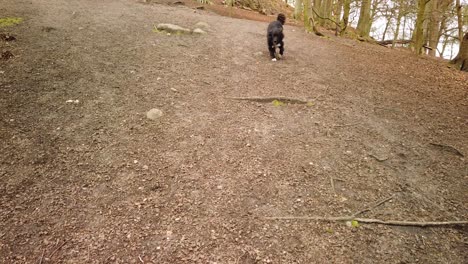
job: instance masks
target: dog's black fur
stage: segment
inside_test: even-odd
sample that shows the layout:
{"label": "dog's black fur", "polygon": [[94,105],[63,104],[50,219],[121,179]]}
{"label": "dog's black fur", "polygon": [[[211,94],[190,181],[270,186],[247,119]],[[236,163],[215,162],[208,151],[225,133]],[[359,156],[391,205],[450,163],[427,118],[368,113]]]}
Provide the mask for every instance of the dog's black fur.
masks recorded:
{"label": "dog's black fur", "polygon": [[277,17],[277,20],[270,23],[267,29],[267,37],[268,47],[270,54],[271,58],[275,58],[275,47],[279,44],[280,54],[282,56],[284,52],[284,45],[283,38],[284,40],[283,26],[285,23],[286,19],[285,15],[280,13]]}

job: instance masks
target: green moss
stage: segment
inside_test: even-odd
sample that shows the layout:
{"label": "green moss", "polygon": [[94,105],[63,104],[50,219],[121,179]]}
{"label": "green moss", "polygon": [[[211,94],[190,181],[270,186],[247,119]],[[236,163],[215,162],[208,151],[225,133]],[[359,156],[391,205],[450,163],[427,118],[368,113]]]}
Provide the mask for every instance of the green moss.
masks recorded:
{"label": "green moss", "polygon": [[10,26],[16,25],[22,23],[23,19],[22,18],[12,17],[8,17],[6,18],[0,18],[0,28]]}
{"label": "green moss", "polygon": [[273,105],[279,107],[277,106],[281,106],[285,105],[285,103],[278,100],[274,100],[272,101]]}
{"label": "green moss", "polygon": [[351,223],[352,227],[356,227],[355,228],[359,227],[359,222],[355,220],[351,221]]}

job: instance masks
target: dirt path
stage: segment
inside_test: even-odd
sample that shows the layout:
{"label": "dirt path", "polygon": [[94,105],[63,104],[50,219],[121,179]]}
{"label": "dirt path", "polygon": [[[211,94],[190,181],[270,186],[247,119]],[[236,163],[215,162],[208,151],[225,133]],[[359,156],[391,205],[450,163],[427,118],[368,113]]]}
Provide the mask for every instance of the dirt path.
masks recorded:
{"label": "dirt path", "polygon": [[[350,214],[388,196],[395,195],[394,199],[363,215],[368,217],[397,220],[463,220],[468,218],[468,174],[466,158],[429,143],[449,145],[468,156],[468,80],[467,75],[448,68],[437,61],[414,57],[408,53],[336,38],[321,38],[304,34],[300,28],[286,27],[286,59],[277,63],[269,62],[265,45],[265,23],[227,18],[187,8],[144,4],[129,0],[73,1],[49,0],[4,0],[0,7],[0,16],[22,17],[26,20],[19,26],[0,30],[17,36],[17,42],[0,42],[1,49],[11,51],[16,57],[0,63],[0,263],[224,263],[468,263],[467,228],[404,228],[370,225],[351,228],[342,223],[264,220],[264,216],[338,216]],[[191,27],[200,20],[211,25],[206,36],[168,35],[151,32],[154,24],[166,22]],[[277,96],[308,98],[314,105],[283,105],[231,100],[226,97]],[[145,115],[150,108],[160,108],[165,115],[157,121],[148,120]],[[79,100],[77,105],[66,100]]]}

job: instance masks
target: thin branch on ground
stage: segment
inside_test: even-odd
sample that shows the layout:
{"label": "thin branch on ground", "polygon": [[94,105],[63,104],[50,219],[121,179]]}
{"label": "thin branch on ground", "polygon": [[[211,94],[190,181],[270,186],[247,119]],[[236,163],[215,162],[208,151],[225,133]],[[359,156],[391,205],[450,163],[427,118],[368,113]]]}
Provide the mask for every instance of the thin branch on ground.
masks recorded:
{"label": "thin branch on ground", "polygon": [[43,262],[45,251],[45,250],[44,248],[40,259],[39,264],[42,264]]}
{"label": "thin branch on ground", "polygon": [[268,103],[276,100],[278,101],[290,103],[294,104],[306,104],[311,102],[302,99],[287,97],[280,96],[264,97],[259,97],[253,96],[255,97],[227,97],[227,99],[238,100],[252,101],[264,103]]}
{"label": "thin branch on ground", "polygon": [[336,195],[336,191],[334,183],[334,180],[330,175],[329,179],[330,177],[330,181],[331,185],[334,195]]}
{"label": "thin branch on ground", "polygon": [[288,216],[290,217],[265,217],[265,219],[270,220],[297,220],[320,221],[330,222],[347,221],[357,221],[361,223],[380,224],[384,225],[405,226],[425,227],[434,226],[432,227],[439,226],[455,226],[468,225],[468,221],[444,221],[440,222],[412,221],[384,220],[368,218],[356,218],[352,216],[336,217],[322,217],[318,216],[304,217]]}
{"label": "thin branch on ground", "polygon": [[355,213],[351,216],[355,217],[364,213],[372,210],[387,202],[391,200],[395,197],[395,194],[391,195],[391,196],[379,201],[375,203],[371,206]]}
{"label": "thin branch on ground", "polygon": [[459,156],[464,157],[464,154],[460,152],[460,151],[455,148],[451,146],[442,144],[434,143],[430,143],[430,145],[431,145],[445,151],[450,152],[454,154]]}
{"label": "thin branch on ground", "polygon": [[65,241],[60,245],[50,254],[48,258],[50,259],[54,256],[56,252],[62,248],[67,242],[68,241]]}
{"label": "thin branch on ground", "polygon": [[339,127],[344,127],[355,126],[361,124],[361,122],[356,122],[358,123],[347,124],[339,125],[335,125],[333,126],[334,128]]}
{"label": "thin branch on ground", "polygon": [[372,154],[369,154],[369,156],[380,162],[381,162],[385,161],[389,159],[389,157],[384,158],[380,158]]}

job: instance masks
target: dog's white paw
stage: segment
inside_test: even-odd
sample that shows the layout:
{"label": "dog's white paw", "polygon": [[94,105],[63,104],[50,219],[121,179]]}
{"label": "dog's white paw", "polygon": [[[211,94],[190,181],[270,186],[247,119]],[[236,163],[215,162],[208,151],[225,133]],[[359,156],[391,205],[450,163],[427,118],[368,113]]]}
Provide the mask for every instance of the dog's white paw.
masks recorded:
{"label": "dog's white paw", "polygon": [[273,58],[272,61],[277,61],[277,59],[275,58]]}

